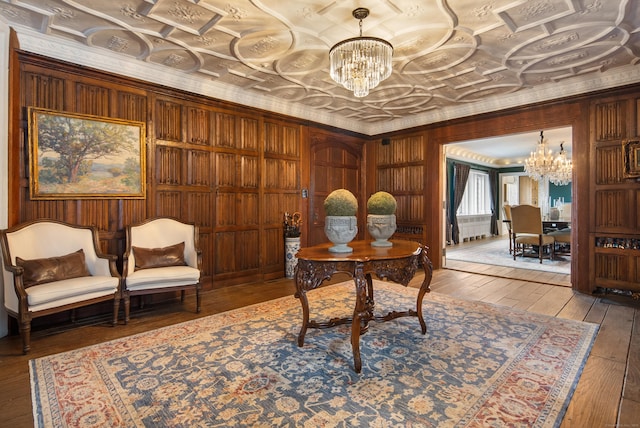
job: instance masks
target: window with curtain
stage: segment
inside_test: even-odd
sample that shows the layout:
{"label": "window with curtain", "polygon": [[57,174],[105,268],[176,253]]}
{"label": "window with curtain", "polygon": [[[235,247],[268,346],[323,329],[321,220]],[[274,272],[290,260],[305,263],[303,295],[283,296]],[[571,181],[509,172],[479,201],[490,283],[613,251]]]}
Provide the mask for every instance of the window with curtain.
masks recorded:
{"label": "window with curtain", "polygon": [[489,176],[487,172],[476,170],[470,170],[462,201],[456,213],[458,215],[466,215],[491,214],[491,194]]}

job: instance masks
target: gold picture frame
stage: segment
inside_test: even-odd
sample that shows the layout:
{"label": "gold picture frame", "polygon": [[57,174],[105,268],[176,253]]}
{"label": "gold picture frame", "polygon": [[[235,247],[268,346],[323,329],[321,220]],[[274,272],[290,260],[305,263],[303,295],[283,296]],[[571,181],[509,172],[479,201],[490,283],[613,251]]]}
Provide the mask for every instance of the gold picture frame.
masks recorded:
{"label": "gold picture frame", "polygon": [[96,198],[119,199],[144,199],[146,195],[146,176],[145,155],[146,123],[30,107],[28,113],[30,192],[31,199],[92,199]]}
{"label": "gold picture frame", "polygon": [[640,139],[635,139],[633,140],[624,140],[622,143],[623,154],[624,170],[624,178],[636,178],[640,177]]}

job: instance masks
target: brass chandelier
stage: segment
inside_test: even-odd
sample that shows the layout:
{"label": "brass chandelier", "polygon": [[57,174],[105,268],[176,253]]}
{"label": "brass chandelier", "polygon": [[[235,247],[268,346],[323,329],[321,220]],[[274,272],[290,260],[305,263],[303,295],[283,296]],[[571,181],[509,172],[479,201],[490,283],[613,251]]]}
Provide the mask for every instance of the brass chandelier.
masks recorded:
{"label": "brass chandelier", "polygon": [[369,10],[365,8],[357,8],[352,13],[353,17],[359,20],[360,33],[359,37],[344,40],[334,45],[330,51],[330,74],[332,79],[354,93],[355,97],[364,97],[383,80],[389,77],[392,71],[392,62],[393,46],[388,42],[379,38],[362,36],[362,20],[369,15]]}

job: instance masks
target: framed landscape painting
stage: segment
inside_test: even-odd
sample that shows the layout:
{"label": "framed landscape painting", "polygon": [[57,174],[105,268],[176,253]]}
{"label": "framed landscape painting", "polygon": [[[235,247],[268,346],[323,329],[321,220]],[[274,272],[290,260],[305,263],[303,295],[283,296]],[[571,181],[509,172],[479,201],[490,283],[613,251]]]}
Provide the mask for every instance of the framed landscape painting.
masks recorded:
{"label": "framed landscape painting", "polygon": [[145,123],[34,108],[29,108],[29,114],[30,190],[31,199],[84,199],[88,198],[139,199],[145,198],[146,183],[145,170]]}

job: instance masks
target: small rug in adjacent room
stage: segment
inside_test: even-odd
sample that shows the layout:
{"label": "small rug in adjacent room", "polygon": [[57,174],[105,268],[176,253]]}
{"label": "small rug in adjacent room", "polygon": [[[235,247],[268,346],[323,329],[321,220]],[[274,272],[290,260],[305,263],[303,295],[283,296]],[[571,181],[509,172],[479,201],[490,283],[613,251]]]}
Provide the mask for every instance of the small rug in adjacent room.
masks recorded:
{"label": "small rug in adjacent room", "polygon": [[[383,323],[372,321],[368,332],[361,337],[362,374],[354,373],[349,324],[323,330],[309,329],[302,349],[296,345],[302,314],[299,301],[291,296],[88,347],[29,361],[35,427],[135,427],[250,426],[271,427],[326,426],[359,427],[382,426],[504,426],[555,427],[561,422],[598,330],[596,324],[553,318],[482,303],[458,300],[432,293],[425,297],[424,311],[428,332],[422,336],[417,318],[405,317]],[[354,287],[352,281],[309,291],[310,318],[320,321],[353,313]],[[416,289],[375,280],[376,313],[415,308]]]}
{"label": "small rug in adjacent room", "polygon": [[477,241],[471,244],[466,244],[460,248],[453,246],[447,246],[447,259],[515,268],[541,271],[571,275],[571,262],[570,255],[562,254],[556,254],[555,259],[544,258],[542,263],[539,262],[539,258],[535,255],[522,256],[518,255],[515,260],[509,250],[509,243],[508,239],[488,239]]}

